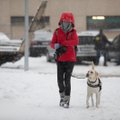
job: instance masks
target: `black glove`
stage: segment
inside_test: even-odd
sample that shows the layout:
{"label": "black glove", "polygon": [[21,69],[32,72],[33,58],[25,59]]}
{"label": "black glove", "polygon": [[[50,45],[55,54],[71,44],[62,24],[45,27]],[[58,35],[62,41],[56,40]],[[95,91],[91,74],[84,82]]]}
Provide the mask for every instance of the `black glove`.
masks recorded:
{"label": "black glove", "polygon": [[62,55],[62,54],[66,52],[66,50],[67,50],[65,46],[62,46],[57,49],[56,50],[54,55],[55,61],[57,58],[58,57]]}

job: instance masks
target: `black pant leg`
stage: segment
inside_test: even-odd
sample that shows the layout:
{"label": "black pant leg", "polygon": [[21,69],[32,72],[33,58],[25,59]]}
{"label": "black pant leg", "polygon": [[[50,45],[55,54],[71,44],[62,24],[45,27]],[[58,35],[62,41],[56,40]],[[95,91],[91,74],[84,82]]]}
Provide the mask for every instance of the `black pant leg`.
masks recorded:
{"label": "black pant leg", "polygon": [[95,51],[97,52],[96,61],[96,65],[100,64],[99,63],[100,54],[100,50]]}
{"label": "black pant leg", "polygon": [[104,59],[104,65],[107,65],[107,53],[104,49],[103,53]]}
{"label": "black pant leg", "polygon": [[71,75],[73,70],[74,64],[74,62],[66,62],[65,67],[65,94],[66,96],[70,96],[71,90]]}
{"label": "black pant leg", "polygon": [[64,92],[65,88],[64,81],[64,74],[65,74],[64,70],[64,66],[62,62],[57,62],[57,81],[59,89],[59,93],[60,93]]}

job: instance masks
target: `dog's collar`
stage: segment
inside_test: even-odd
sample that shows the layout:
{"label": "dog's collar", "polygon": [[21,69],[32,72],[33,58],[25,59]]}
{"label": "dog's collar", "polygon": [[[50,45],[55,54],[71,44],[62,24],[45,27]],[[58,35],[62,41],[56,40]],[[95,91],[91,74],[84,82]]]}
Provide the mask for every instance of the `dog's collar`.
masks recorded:
{"label": "dog's collar", "polygon": [[[101,89],[98,91],[101,91],[102,87],[101,83],[102,84],[100,79],[98,78],[99,83],[96,85],[90,84],[92,83],[94,83],[89,80],[89,78],[87,84],[89,87],[93,87],[94,88],[99,87]],[[90,81],[91,83],[89,83]],[[96,80],[97,82],[97,79]],[[95,83],[95,80],[94,82]]]}
{"label": "dog's collar", "polygon": [[97,79],[94,81],[90,81],[88,78],[88,82],[93,84],[94,83],[98,80]]}

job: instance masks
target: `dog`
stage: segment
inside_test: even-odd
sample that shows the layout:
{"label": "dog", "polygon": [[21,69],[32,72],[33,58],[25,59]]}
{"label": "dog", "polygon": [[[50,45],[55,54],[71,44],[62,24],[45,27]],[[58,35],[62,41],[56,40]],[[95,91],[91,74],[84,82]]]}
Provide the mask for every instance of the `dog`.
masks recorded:
{"label": "dog", "polygon": [[95,93],[96,97],[96,107],[98,108],[100,104],[100,99],[101,93],[102,85],[98,72],[95,70],[94,63],[92,63],[92,69],[89,70],[86,75],[87,79],[87,94],[86,103],[86,107],[89,108],[89,100],[91,96],[92,107],[93,105],[94,107],[94,101],[93,96]]}

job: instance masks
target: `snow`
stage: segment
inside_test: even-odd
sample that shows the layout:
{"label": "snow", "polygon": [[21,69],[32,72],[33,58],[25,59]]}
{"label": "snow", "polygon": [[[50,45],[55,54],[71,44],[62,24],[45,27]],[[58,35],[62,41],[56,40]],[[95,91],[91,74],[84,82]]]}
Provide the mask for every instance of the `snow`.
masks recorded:
{"label": "snow", "polygon": [[[24,71],[24,58],[23,58],[19,61],[15,63],[7,63],[1,66],[0,69],[0,120],[120,120],[120,76],[119,78],[120,72],[120,66],[116,66],[112,63],[109,63],[109,66],[106,67],[102,66],[97,66],[95,67],[98,72],[103,76],[107,75],[109,77],[101,77],[101,79],[103,86],[101,97],[101,104],[99,108],[91,107],[88,110],[86,107],[86,87],[87,87],[85,78],[77,79],[72,77],[71,81],[72,85],[70,108],[68,109],[64,109],[66,108],[59,107],[59,97],[57,84],[56,77],[56,64],[54,63],[50,63],[46,62],[46,57],[42,57],[38,58],[29,58],[29,67],[30,65],[29,71]],[[81,65],[75,65],[74,69],[73,74],[79,74],[84,76],[91,66],[90,64],[87,65],[85,64]],[[113,75],[114,77],[110,76]]]}
{"label": "snow", "polygon": [[5,33],[0,32],[0,43],[5,42],[9,42],[10,39],[6,36],[8,35],[3,34]]}
{"label": "snow", "polygon": [[97,31],[91,30],[86,30],[88,31],[83,31],[78,33],[78,36],[95,36],[99,34],[99,31],[95,30]]}
{"label": "snow", "polygon": [[34,32],[34,36],[33,41],[37,41],[35,40],[40,41],[44,41],[42,40],[46,41],[51,40],[53,34],[51,33],[53,32],[50,32],[42,30],[38,30]]}

